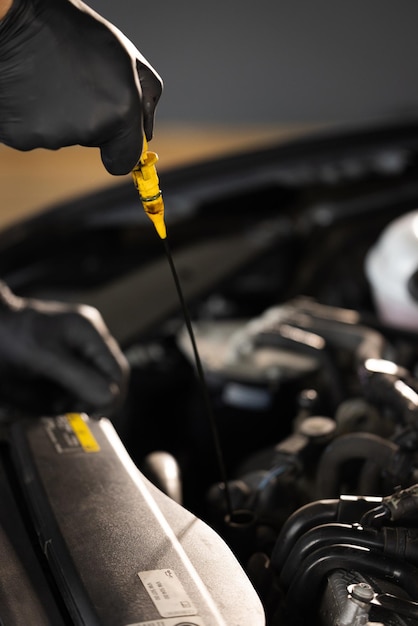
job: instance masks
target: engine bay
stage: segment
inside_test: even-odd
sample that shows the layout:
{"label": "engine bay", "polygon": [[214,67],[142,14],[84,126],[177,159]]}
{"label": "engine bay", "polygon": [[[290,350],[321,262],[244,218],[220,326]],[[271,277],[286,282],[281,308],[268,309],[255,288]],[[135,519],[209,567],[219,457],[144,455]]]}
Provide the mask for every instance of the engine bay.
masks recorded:
{"label": "engine bay", "polygon": [[[418,125],[410,122],[345,131],[162,174],[170,242],[189,307],[225,466],[230,511],[217,458],[216,447],[198,385],[192,351],[162,249],[136,203],[135,191],[126,185],[55,209],[0,236],[0,256],[6,281],[18,294],[85,302],[98,307],[123,348],[132,369],[128,398],[112,422],[133,461],[152,483],[215,530],[231,548],[262,601],[268,626],[391,624],[418,624],[418,439],[418,225]],[[372,254],[382,253],[377,278],[368,268]]]}

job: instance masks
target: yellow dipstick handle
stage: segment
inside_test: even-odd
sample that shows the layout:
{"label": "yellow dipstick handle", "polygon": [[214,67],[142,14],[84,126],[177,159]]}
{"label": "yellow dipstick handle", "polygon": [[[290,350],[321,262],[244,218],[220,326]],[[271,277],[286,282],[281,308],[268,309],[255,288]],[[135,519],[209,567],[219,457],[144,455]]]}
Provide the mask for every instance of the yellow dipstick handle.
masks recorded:
{"label": "yellow dipstick handle", "polygon": [[164,203],[162,197],[162,193],[159,187],[159,180],[155,164],[158,160],[158,155],[148,150],[147,142],[144,137],[143,144],[143,151],[139,162],[132,171],[133,180],[139,194],[144,210],[153,223],[156,230],[161,239],[166,239],[166,228],[164,218]]}

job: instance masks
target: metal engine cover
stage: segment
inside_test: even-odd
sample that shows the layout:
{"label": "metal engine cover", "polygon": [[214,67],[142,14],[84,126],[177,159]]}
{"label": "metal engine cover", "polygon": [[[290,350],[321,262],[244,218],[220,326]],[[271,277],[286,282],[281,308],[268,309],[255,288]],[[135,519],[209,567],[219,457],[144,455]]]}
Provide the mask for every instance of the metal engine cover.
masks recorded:
{"label": "metal engine cover", "polygon": [[210,527],[156,488],[135,466],[109,420],[94,421],[79,413],[19,422],[12,427],[11,442],[13,458],[25,492],[39,539],[65,603],[75,624],[86,626],[262,626],[265,622],[264,612],[258,596],[234,555],[226,544]]}

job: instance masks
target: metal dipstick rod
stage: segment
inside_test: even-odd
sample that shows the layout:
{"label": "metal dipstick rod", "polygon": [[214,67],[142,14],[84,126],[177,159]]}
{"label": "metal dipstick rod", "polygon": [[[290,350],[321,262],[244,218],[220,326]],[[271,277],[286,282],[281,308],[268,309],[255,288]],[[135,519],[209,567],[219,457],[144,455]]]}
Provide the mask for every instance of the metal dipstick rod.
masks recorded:
{"label": "metal dipstick rod", "polygon": [[171,251],[168,243],[166,227],[164,219],[164,204],[161,191],[159,187],[159,180],[155,164],[158,160],[158,154],[148,151],[147,143],[144,137],[142,154],[139,162],[132,172],[134,183],[138,191],[145,212],[152,221],[159,236],[163,241],[164,247],[180,302],[186,326],[191,342],[201,392],[214,443],[219,468],[224,489],[225,501],[228,515],[231,520],[233,514],[231,498],[227,480],[224,459],[220,442],[218,429],[213,413],[205,376],[196,342],[191,320]]}

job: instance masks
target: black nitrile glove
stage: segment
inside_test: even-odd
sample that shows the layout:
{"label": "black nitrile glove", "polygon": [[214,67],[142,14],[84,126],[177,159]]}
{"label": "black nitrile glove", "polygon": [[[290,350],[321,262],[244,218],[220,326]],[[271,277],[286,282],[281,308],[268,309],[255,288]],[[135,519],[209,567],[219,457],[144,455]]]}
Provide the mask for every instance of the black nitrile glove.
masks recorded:
{"label": "black nitrile glove", "polygon": [[94,307],[20,298],[13,294],[5,284],[0,282],[0,403],[37,414],[42,413],[53,414],[59,412],[84,411],[94,415],[106,415],[110,417],[115,408],[119,408],[126,391],[129,372],[127,361],[106,326],[99,312]]}
{"label": "black nitrile glove", "polygon": [[20,150],[39,148],[57,149],[65,146],[79,144],[85,146],[100,147],[103,163],[110,174],[125,174],[132,170],[141,155],[143,133],[149,141],[152,137],[154,112],[162,90],[161,79],[129,40],[112,25],[79,0],[14,0],[12,7],[0,24],[0,142]]}

